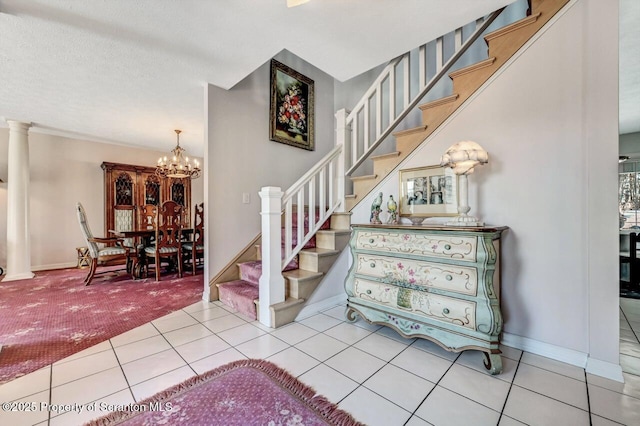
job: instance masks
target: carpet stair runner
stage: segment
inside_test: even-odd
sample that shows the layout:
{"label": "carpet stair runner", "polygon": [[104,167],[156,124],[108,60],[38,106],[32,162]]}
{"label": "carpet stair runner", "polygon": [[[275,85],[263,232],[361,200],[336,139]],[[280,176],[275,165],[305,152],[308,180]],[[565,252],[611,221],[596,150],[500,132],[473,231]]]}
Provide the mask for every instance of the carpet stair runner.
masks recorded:
{"label": "carpet stair runner", "polygon": [[[310,240],[299,253],[298,258],[289,263],[283,271],[285,282],[285,302],[272,306],[274,318],[272,326],[277,327],[292,322],[304,305],[304,301],[308,299],[322,279],[324,275],[330,268],[341,251],[348,243],[350,232],[350,214],[344,214],[333,215]],[[262,273],[262,264],[260,258],[260,246],[256,245],[256,260],[242,262],[237,264],[238,275],[237,279],[217,284],[219,300],[248,318],[257,319],[258,312],[259,280]],[[297,229],[294,222],[292,245],[297,245]],[[305,218],[305,229],[308,225],[308,218]]]}

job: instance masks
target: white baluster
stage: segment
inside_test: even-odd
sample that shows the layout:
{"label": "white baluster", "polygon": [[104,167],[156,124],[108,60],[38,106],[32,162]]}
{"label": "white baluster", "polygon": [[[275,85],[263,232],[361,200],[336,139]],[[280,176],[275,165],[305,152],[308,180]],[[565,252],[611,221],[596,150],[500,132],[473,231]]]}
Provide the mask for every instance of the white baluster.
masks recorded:
{"label": "white baluster", "polygon": [[[311,231],[315,225],[316,195],[316,185],[315,178],[312,178],[309,182],[308,192],[309,208],[308,207],[309,213],[309,225],[307,233]],[[305,237],[306,239],[306,234]]]}
{"label": "white baluster", "polygon": [[[297,195],[297,242],[296,246],[300,244],[303,238],[304,232],[304,225],[305,203],[304,205],[305,193],[303,186],[299,191]],[[288,247],[287,249],[289,250],[292,248]]]}
{"label": "white baluster", "polygon": [[419,87],[421,91],[425,87],[427,79],[426,55],[426,45],[419,46]]}
{"label": "white baluster", "polygon": [[339,212],[345,212],[345,174],[348,167],[346,162],[349,158],[349,152],[346,151],[348,146],[346,143],[349,137],[349,130],[347,122],[347,111],[341,108],[336,114],[337,131],[336,136],[336,146],[342,145],[342,149],[337,161],[337,166],[334,175],[333,164],[333,160],[329,164],[329,181],[328,185],[329,191],[329,205],[334,206],[334,177],[335,181],[338,201],[340,203]]}
{"label": "white baluster", "polygon": [[354,164],[358,159],[358,127],[359,129],[358,122],[358,114],[356,114],[353,121],[352,122],[352,143],[351,148],[352,160],[352,164]]}
{"label": "white baluster", "polygon": [[403,80],[404,88],[404,94],[403,105],[406,110],[410,102],[410,57],[407,53],[403,58],[403,74],[404,82]]}
{"label": "white baluster", "polygon": [[382,131],[382,82],[381,80],[377,87],[376,92],[376,139],[379,138]]}
{"label": "white baluster", "polygon": [[455,50],[456,52],[460,50],[462,45],[463,40],[462,35],[462,28],[459,28],[455,30],[454,38],[455,46]]}
{"label": "white baluster", "polygon": [[318,194],[319,209],[321,213],[324,213],[326,209],[326,202],[327,196],[326,189],[326,173],[325,175],[326,166],[320,170],[318,177],[319,181]]}
{"label": "white baluster", "polygon": [[[292,239],[293,217],[292,219],[293,213],[293,202],[292,198],[289,198],[286,203],[285,210],[285,242],[284,240],[285,247],[292,248]],[[291,254],[285,250],[285,258]]]}
{"label": "white baluster", "polygon": [[395,118],[396,94],[396,77],[395,72],[396,66],[394,66],[390,69],[389,74],[389,123],[393,122]]}
{"label": "white baluster", "polygon": [[366,152],[369,146],[370,114],[369,107],[370,99],[368,98],[364,105],[364,109],[363,132],[363,152]]}
{"label": "white baluster", "polygon": [[444,50],[443,41],[443,37],[439,37],[436,41],[436,71],[440,71],[441,70],[443,66]]}

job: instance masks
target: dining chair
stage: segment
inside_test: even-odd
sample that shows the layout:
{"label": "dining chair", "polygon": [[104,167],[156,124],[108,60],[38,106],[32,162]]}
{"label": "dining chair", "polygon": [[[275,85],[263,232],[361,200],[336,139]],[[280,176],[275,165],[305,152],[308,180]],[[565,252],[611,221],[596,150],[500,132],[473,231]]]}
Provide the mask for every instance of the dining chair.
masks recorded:
{"label": "dining chair", "polygon": [[158,206],[151,204],[145,204],[140,211],[140,229],[144,229],[151,230],[155,229],[155,226],[157,215]]}
{"label": "dining chair", "polygon": [[[108,238],[104,238],[94,237],[89,226],[85,210],[82,204],[78,201],[77,206],[77,215],[81,230],[89,251],[91,258],[90,269],[84,281],[84,285],[89,285],[94,277],[98,266],[114,264],[125,260],[130,266],[130,252],[129,248],[123,245],[123,239],[114,237]],[[114,271],[106,271],[111,273]]]}
{"label": "dining chair", "polygon": [[135,277],[140,278],[146,275],[148,271],[147,267],[148,265],[147,258],[144,251],[146,247],[154,246],[155,238],[155,225],[157,218],[157,214],[158,206],[151,204],[145,204],[140,209],[139,214],[138,231],[152,231],[153,235],[147,234],[136,236],[134,245],[135,249],[131,249],[131,257],[135,258],[133,264],[133,273]]}
{"label": "dining chair", "polygon": [[183,253],[186,257],[191,259],[192,271],[195,276],[196,273],[197,259],[204,259],[204,203],[202,203],[194,206],[195,214],[194,212],[193,232],[190,241],[183,243]]}
{"label": "dining chair", "polygon": [[165,201],[157,211],[157,215],[155,221],[155,244],[144,248],[145,255],[148,260],[153,259],[155,264],[155,269],[156,281],[160,281],[160,274],[161,260],[168,259],[169,263],[174,257],[178,268],[178,276],[182,278],[182,249],[181,245],[182,223],[182,206],[173,201]]}

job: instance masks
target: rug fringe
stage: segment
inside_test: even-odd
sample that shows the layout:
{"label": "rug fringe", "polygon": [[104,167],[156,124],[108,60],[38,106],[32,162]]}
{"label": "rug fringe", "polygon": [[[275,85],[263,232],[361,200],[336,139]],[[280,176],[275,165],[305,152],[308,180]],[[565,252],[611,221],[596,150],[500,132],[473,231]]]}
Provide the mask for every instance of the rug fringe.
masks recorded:
{"label": "rug fringe", "polygon": [[366,426],[354,419],[352,415],[343,410],[323,396],[318,394],[313,388],[303,383],[287,371],[268,361],[256,359],[250,359],[237,362],[247,362],[246,366],[259,369],[272,378],[276,380],[280,386],[286,389],[300,399],[318,414],[331,424],[338,426]]}
{"label": "rug fringe", "polygon": [[[247,367],[256,369],[262,372],[277,383],[281,387],[285,389],[298,398],[331,425],[340,426],[366,426],[356,420],[348,413],[329,401],[326,397],[317,394],[315,390],[302,382],[288,372],[269,361],[258,359],[246,359],[231,362],[185,381],[140,402],[136,405],[148,405],[152,402],[161,403],[179,395],[203,383],[221,376],[236,369]],[[138,413],[134,411],[117,411],[85,424],[89,426],[112,426],[122,423]]]}

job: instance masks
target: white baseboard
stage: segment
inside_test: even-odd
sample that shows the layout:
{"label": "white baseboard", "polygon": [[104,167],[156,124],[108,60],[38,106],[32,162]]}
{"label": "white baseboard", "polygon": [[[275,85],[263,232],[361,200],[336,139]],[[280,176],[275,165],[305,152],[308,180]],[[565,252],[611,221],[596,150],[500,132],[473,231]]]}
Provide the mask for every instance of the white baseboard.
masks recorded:
{"label": "white baseboard", "polygon": [[588,355],[582,352],[569,349],[551,344],[512,334],[504,333],[501,340],[502,344],[528,352],[557,360],[563,362],[583,368],[586,368]]}
{"label": "white baseboard", "polygon": [[624,378],[622,373],[622,369],[620,365],[596,359],[589,357],[587,362],[586,371],[587,373],[607,378],[616,381],[620,382],[624,382]]}
{"label": "white baseboard", "polygon": [[583,368],[589,373],[620,382],[624,381],[620,365],[592,358],[585,353],[561,347],[547,343],[516,335],[507,333],[503,333],[501,343],[507,346],[513,347],[521,350],[553,359]]}
{"label": "white baseboard", "polygon": [[66,263],[61,263],[44,265],[34,266],[32,267],[32,271],[42,271],[46,270],[63,269],[75,267],[77,267],[77,262],[70,262]]}
{"label": "white baseboard", "polygon": [[335,306],[346,302],[347,298],[346,293],[343,293],[306,306],[300,311],[295,320],[298,321],[309,317]]}

